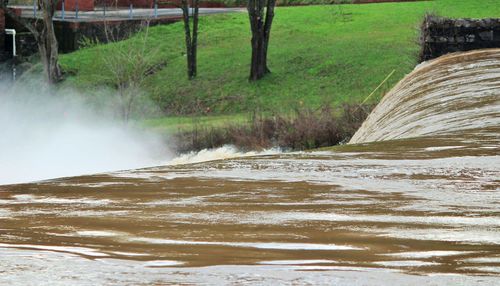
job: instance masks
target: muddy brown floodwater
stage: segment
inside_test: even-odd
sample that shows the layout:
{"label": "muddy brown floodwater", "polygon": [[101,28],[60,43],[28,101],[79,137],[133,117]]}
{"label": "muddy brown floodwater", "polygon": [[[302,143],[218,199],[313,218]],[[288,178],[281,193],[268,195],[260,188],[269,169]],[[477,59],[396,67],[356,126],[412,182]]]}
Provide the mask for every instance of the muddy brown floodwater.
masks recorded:
{"label": "muddy brown floodwater", "polygon": [[[395,140],[344,146],[317,151],[257,156],[50,180],[36,183],[0,186],[0,285],[166,285],[170,284],[345,285],[494,285],[500,281],[500,138],[499,80],[499,73],[489,89],[470,91],[475,101],[466,113],[451,96],[442,101],[450,109],[442,113],[446,118],[441,127],[434,126],[423,134],[403,136],[424,128],[408,129],[408,123],[390,127]],[[459,120],[464,113],[471,117],[478,122]],[[480,72],[485,70],[466,62],[470,69]],[[487,110],[479,108],[484,99],[489,100]],[[499,51],[494,49],[489,56],[498,59]],[[470,85],[461,82],[453,90]],[[417,126],[420,119],[413,119],[412,126]],[[381,122],[375,115],[369,120]],[[360,138],[369,132],[361,130]],[[440,68],[450,68],[441,63]]]}

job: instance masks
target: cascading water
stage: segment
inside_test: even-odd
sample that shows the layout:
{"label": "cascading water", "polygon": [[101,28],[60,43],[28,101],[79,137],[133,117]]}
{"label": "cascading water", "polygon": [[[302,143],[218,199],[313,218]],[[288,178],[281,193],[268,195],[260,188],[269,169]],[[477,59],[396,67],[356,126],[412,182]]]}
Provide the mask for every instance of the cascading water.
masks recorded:
{"label": "cascading water", "polygon": [[[450,55],[422,65],[402,81],[386,96],[354,137],[352,143],[385,141],[341,146],[321,151],[232,158],[226,154],[239,155],[233,149],[221,149],[211,154],[206,152],[183,157],[171,163],[199,162],[89,176],[84,176],[19,185],[0,186],[0,284],[94,285],[183,284],[248,284],[271,285],[285,284],[344,285],[495,285],[500,274],[500,185],[499,126],[500,50],[489,50]],[[200,162],[208,158],[224,160]]]}
{"label": "cascading water", "polygon": [[360,143],[446,134],[459,133],[464,130],[482,128],[498,128],[500,124],[500,49],[492,49],[452,54],[421,64],[394,87],[382,100],[348,143]]}

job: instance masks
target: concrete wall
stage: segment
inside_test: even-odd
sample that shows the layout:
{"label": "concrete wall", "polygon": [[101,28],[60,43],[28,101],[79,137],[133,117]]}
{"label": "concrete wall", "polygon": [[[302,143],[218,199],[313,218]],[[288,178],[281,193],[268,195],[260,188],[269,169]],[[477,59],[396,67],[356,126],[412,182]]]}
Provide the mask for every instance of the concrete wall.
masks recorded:
{"label": "concrete wall", "polygon": [[[147,23],[146,21],[139,19],[135,19],[131,20],[127,19],[121,20],[111,20],[106,22],[106,25],[103,21],[85,22],[73,22],[55,21],[54,24],[60,52],[65,53],[71,52],[79,49],[82,42],[85,38],[98,41],[105,44],[110,39],[117,41],[125,39],[132,35],[139,30],[145,27]],[[179,20],[178,18],[160,18],[156,19],[152,19],[148,22],[151,27],[160,24],[172,23]]]}
{"label": "concrete wall", "polygon": [[[146,22],[140,19],[125,19],[121,20],[110,20],[106,21],[106,29],[104,21],[78,22],[73,22],[54,20],[54,27],[55,30],[60,52],[65,53],[71,52],[80,48],[82,41],[86,38],[104,43],[110,38],[116,40],[121,40],[126,38],[145,26]],[[38,48],[35,40],[32,34],[23,27],[9,17],[6,20],[8,28],[14,28],[18,33],[16,37],[16,42],[18,54],[20,58],[25,58],[38,52]],[[150,20],[150,26],[175,22],[181,20],[178,18],[159,18]],[[6,50],[11,51],[11,43],[7,42],[5,48],[0,51]],[[109,31],[107,36],[105,31]]]}
{"label": "concrete wall", "polygon": [[420,62],[432,59],[448,53],[473,50],[477,49],[496,48],[500,48],[500,18],[490,19],[451,19],[438,17],[429,15],[425,19],[421,28],[421,45]]}

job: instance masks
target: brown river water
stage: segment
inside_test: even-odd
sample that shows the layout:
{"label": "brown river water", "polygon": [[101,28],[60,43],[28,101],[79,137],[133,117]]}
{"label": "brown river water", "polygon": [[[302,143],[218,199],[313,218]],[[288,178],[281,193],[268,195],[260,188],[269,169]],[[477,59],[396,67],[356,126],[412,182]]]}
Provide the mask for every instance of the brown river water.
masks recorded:
{"label": "brown river water", "polygon": [[172,284],[343,285],[499,285],[500,275],[500,49],[451,55],[420,66],[388,94],[353,138],[353,144],[310,152],[264,154],[195,163],[187,159],[165,166],[12,185],[0,185],[0,285],[168,285]]}

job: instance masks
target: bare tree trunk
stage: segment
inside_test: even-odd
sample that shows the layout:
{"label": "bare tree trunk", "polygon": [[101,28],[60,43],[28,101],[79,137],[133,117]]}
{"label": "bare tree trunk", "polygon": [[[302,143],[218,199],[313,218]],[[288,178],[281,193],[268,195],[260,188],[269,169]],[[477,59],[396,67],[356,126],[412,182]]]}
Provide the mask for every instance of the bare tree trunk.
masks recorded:
{"label": "bare tree trunk", "polygon": [[194,13],[193,14],[193,32],[192,43],[191,54],[192,52],[191,60],[191,64],[192,78],[196,77],[197,73],[197,48],[198,28],[199,4],[199,0],[193,0]]}
{"label": "bare tree trunk", "polygon": [[4,8],[5,13],[28,29],[36,39],[42,64],[43,64],[48,84],[53,84],[58,82],[62,79],[62,75],[58,61],[58,45],[53,24],[53,18],[57,1],[58,0],[40,0],[38,3],[43,11],[42,21],[40,22],[38,18],[33,22],[21,17],[8,8],[7,7],[7,1],[3,0],[0,0],[0,8]]}
{"label": "bare tree trunk", "polygon": [[41,29],[40,38],[37,40],[41,57],[44,64],[44,68],[46,73],[48,82],[52,84],[59,82],[62,78],[62,75],[58,61],[58,44],[53,24],[53,18],[55,10],[55,5],[58,0],[42,0],[41,4],[43,12],[43,26]]}
{"label": "bare tree trunk", "polygon": [[193,19],[193,30],[191,34],[190,20],[189,7],[188,0],[181,0],[181,8],[183,12],[183,18],[185,34],[186,49],[187,61],[187,67],[188,79],[194,79],[197,74],[197,48],[198,26],[199,4],[199,0],[192,0],[192,5],[193,11],[192,15]]}
{"label": "bare tree trunk", "polygon": [[[274,16],[274,9],[276,1],[274,0],[248,0],[247,10],[248,10],[252,36],[251,42],[252,50],[251,67],[249,80],[254,81],[258,80],[265,76],[270,71],[267,65],[267,55],[271,28]],[[263,14],[265,9],[265,15]]]}

